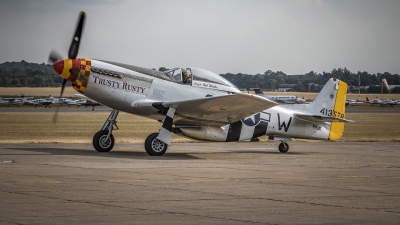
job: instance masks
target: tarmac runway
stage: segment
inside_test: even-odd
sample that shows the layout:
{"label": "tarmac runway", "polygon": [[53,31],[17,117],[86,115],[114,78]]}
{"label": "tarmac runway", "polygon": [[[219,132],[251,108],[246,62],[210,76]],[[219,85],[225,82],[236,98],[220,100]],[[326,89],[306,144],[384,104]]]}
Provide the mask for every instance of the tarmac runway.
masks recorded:
{"label": "tarmac runway", "polygon": [[96,153],[90,144],[1,144],[0,151],[0,224],[222,224],[400,224],[400,143],[290,142],[290,151],[286,154],[279,153],[277,149],[278,142],[243,142],[238,143],[173,143],[163,157],[152,157],[147,155],[142,144],[116,144],[113,151],[106,153]]}

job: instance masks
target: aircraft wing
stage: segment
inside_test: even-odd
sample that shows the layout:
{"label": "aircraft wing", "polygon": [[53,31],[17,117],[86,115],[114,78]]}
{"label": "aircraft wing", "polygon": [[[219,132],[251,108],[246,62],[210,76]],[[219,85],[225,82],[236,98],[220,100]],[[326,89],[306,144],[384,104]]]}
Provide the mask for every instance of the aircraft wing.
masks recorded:
{"label": "aircraft wing", "polygon": [[[277,103],[259,96],[240,93],[214,97],[207,97],[198,99],[168,102],[164,102],[152,103],[151,105],[166,114],[165,108],[172,107],[176,109],[173,121],[174,124],[185,125],[192,125],[196,126],[203,125],[218,126],[225,125],[229,123],[232,123],[261,111],[272,107],[278,105]],[[141,103],[135,103],[136,105]]]}
{"label": "aircraft wing", "polygon": [[335,117],[319,116],[315,115],[299,114],[294,114],[295,117],[302,120],[309,122],[330,122],[334,121],[339,122],[355,122],[351,120],[342,119],[344,118]]}

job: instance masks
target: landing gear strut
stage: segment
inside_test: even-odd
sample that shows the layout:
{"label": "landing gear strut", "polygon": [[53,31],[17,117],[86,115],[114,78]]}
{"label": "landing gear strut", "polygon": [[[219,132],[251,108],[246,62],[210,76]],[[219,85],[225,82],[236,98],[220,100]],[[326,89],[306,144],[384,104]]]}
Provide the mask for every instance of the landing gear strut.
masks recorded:
{"label": "landing gear strut", "polygon": [[157,138],[158,137],[158,133],[152,133],[146,138],[145,143],[145,149],[147,153],[151,156],[159,156],[163,155],[166,151],[168,147],[168,145]]}
{"label": "landing gear strut", "polygon": [[111,151],[114,145],[114,138],[112,134],[112,130],[114,129],[114,124],[117,130],[118,129],[119,129],[117,125],[115,124],[117,123],[116,119],[118,115],[119,111],[120,110],[113,109],[107,120],[103,126],[101,130],[96,133],[93,138],[93,145],[97,152],[107,152]]}
{"label": "landing gear strut", "polygon": [[[172,128],[173,123],[173,119],[175,112],[176,109],[172,107],[168,107],[168,110],[162,126],[159,133],[153,133],[148,136],[145,141],[145,149],[147,153],[151,156],[160,156],[164,154],[171,143],[173,127]],[[161,104],[160,107],[164,107]]]}
{"label": "landing gear strut", "polygon": [[287,153],[289,149],[289,147],[288,143],[284,142],[286,141],[281,141],[281,142],[279,146],[279,151],[282,153]]}

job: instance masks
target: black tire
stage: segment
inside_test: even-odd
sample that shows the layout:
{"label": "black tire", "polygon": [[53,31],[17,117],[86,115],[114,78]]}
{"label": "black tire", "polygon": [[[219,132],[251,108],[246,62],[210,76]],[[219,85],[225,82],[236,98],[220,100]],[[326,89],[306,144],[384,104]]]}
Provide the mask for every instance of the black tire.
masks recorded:
{"label": "black tire", "polygon": [[161,141],[157,139],[158,133],[152,133],[146,138],[145,143],[145,149],[149,156],[161,156],[166,152],[168,145]]}
{"label": "black tire", "polygon": [[108,130],[100,130],[94,135],[93,140],[93,145],[97,152],[107,152],[111,151],[114,145],[114,138],[112,134],[110,134],[110,136],[108,140],[104,140],[106,139],[108,134]]}
{"label": "black tire", "polygon": [[282,142],[279,146],[279,151],[282,153],[287,153],[289,149],[289,145],[285,142]]}

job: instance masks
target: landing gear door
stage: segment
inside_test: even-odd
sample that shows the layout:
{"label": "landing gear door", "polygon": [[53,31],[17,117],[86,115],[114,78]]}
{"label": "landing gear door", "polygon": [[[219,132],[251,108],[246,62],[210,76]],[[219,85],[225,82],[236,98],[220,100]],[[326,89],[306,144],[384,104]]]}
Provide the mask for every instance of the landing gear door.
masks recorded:
{"label": "landing gear door", "polygon": [[165,72],[170,78],[177,82],[182,82],[182,72],[181,68],[175,68],[171,69]]}

